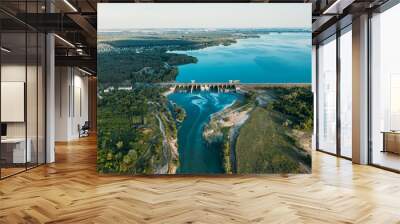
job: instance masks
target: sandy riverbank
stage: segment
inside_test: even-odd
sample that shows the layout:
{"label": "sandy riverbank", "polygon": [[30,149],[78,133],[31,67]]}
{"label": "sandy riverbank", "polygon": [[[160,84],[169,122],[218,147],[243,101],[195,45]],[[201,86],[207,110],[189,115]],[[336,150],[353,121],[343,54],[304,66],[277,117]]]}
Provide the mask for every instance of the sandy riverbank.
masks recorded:
{"label": "sandy riverbank", "polygon": [[174,87],[171,87],[166,91],[161,94],[166,97],[171,94],[174,93],[175,89]]}

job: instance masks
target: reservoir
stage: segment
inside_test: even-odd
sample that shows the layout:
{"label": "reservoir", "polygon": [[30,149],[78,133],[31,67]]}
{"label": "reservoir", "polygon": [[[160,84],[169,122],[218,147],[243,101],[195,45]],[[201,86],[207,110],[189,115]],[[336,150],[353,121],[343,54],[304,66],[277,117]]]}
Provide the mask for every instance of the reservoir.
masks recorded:
{"label": "reservoir", "polygon": [[311,33],[307,32],[281,32],[283,33],[274,32],[269,34],[260,35],[260,38],[237,39],[237,43],[226,46],[220,45],[197,50],[183,51],[172,51],[175,53],[181,53],[196,57],[199,61],[195,64],[188,64],[179,66],[179,73],[176,79],[177,82],[189,82],[194,79],[197,82],[227,82],[230,80],[238,80],[242,83],[311,83]]}

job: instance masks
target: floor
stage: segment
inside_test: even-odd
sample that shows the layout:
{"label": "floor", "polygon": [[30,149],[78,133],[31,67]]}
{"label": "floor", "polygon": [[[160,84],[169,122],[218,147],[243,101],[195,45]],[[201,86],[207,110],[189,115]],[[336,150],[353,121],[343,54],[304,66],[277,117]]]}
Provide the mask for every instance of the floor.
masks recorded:
{"label": "floor", "polygon": [[31,169],[36,167],[38,165],[36,164],[27,164],[27,166],[25,169],[25,165],[19,165],[19,167],[14,167],[0,168],[1,174],[1,178],[5,178],[9,176],[14,175],[21,172],[25,171],[27,169]]}
{"label": "floor", "polygon": [[99,176],[96,172],[96,138],[90,137],[80,141],[57,145],[57,163],[40,167],[0,181],[0,223],[172,223],[381,223],[400,223],[400,175],[369,166],[352,165],[349,161],[318,152],[313,152],[313,174],[308,175],[270,176],[204,177],[149,177]]}
{"label": "floor", "polygon": [[0,168],[1,170],[1,176],[2,178],[5,177],[21,172],[25,171],[27,169],[23,168]]}

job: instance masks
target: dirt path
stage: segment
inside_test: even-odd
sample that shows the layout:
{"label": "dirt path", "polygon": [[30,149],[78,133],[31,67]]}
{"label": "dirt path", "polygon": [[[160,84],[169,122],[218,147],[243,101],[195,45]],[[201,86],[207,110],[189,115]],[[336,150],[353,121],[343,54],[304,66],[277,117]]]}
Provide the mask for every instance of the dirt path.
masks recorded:
{"label": "dirt path", "polygon": [[156,113],[156,117],[159,122],[159,128],[162,134],[163,138],[162,144],[163,152],[163,159],[165,163],[161,168],[157,169],[157,174],[166,174],[168,171],[169,166],[168,160],[169,162],[168,155],[168,144],[167,137],[165,131],[164,126],[160,117]]}

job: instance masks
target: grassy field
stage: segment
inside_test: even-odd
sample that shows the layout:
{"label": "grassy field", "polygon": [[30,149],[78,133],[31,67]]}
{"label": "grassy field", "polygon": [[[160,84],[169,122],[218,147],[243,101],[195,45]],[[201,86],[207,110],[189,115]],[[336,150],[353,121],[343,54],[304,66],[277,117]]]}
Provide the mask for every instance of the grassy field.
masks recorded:
{"label": "grassy field", "polygon": [[237,173],[241,174],[252,173],[305,173],[309,172],[311,165],[311,156],[296,147],[296,141],[288,134],[289,130],[282,125],[284,121],[285,116],[278,112],[257,106],[251,113],[249,120],[241,127],[236,143]]}

